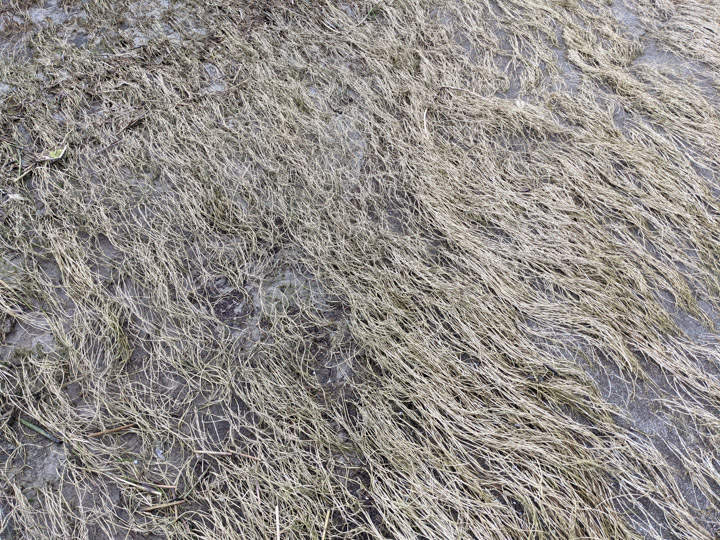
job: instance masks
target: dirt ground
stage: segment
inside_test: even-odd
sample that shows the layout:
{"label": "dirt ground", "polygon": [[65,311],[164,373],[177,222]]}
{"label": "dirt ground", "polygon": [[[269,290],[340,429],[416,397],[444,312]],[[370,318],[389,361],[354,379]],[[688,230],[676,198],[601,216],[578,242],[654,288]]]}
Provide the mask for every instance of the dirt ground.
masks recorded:
{"label": "dirt ground", "polygon": [[720,538],[720,3],[710,2],[356,1],[64,1],[0,0],[0,538],[499,538]]}

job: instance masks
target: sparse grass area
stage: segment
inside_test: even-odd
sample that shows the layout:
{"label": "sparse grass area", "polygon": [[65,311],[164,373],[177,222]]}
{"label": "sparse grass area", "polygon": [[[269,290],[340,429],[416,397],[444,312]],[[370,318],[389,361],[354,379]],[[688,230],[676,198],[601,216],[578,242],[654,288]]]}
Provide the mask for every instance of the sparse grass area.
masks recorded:
{"label": "sparse grass area", "polygon": [[0,483],[0,538],[413,539],[716,538],[720,527],[720,349],[715,326],[720,320],[720,75],[720,7],[714,2],[472,0],[288,1],[0,1]]}

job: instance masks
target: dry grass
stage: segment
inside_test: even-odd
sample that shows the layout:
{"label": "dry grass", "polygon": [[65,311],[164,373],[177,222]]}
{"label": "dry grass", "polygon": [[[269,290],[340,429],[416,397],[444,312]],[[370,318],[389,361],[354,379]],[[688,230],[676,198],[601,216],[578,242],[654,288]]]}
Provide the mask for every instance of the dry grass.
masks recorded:
{"label": "dry grass", "polygon": [[[394,0],[193,2],[91,1],[49,5],[2,0],[0,84],[0,321],[7,343],[1,355],[0,534],[3,538],[431,538],[446,539],[713,538],[720,523],[720,354],[711,334],[720,303],[718,2],[585,2]],[[54,444],[28,423],[63,441]]]}

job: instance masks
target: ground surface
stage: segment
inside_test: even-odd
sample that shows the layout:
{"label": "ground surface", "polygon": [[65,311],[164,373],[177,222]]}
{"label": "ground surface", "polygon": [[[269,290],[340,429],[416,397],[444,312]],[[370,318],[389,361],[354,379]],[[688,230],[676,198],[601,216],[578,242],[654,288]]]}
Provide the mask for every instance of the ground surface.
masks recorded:
{"label": "ground surface", "polygon": [[649,538],[710,539],[720,532],[720,97],[720,5],[716,0],[456,1],[66,1],[0,0],[0,538],[429,538]]}

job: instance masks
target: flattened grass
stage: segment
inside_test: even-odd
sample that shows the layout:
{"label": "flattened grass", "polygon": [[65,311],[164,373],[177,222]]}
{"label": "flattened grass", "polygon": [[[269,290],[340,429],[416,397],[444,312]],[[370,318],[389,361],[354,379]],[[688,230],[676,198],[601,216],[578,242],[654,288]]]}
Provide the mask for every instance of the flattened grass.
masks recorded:
{"label": "flattened grass", "polygon": [[[92,2],[81,4],[6,2],[0,20],[3,49],[0,71],[0,251],[0,314],[5,341],[0,369],[2,395],[0,529],[23,538],[117,538],[145,534],[160,538],[712,538],[718,527],[720,364],[715,330],[720,282],[718,51],[704,28],[714,11],[689,1],[661,9],[648,3],[447,2]],[[63,441],[60,447],[18,428],[18,413]],[[60,159],[45,158],[68,145]]]}

